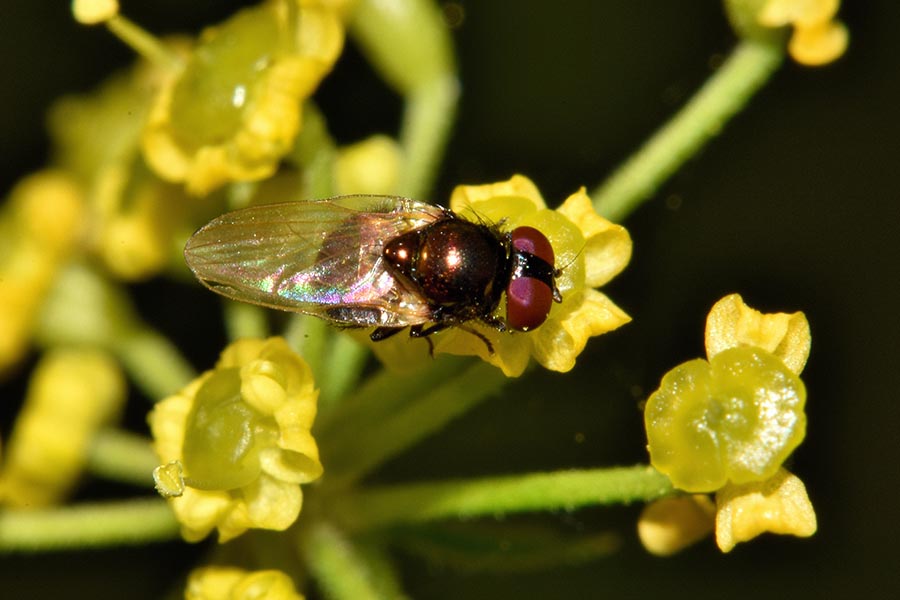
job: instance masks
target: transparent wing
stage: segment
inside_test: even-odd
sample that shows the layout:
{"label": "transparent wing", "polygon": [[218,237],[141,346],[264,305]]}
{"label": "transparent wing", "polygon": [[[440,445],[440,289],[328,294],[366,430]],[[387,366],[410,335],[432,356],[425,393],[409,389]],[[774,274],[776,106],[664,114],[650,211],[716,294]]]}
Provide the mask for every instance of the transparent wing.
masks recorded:
{"label": "transparent wing", "polygon": [[401,198],[382,196],[345,196],[328,200],[295,202],[257,206],[224,214],[197,231],[188,241],[184,253],[187,264],[201,282],[212,290],[229,298],[273,308],[312,314],[344,325],[401,327],[427,322],[432,314],[426,300],[388,270],[382,256],[385,243],[403,233],[420,228],[446,216],[446,211],[440,207]]}

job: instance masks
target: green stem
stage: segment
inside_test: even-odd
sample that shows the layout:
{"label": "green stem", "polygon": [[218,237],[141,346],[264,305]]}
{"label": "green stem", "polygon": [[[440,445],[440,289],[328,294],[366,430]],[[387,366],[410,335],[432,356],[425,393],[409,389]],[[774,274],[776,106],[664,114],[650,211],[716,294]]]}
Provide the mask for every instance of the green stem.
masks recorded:
{"label": "green stem", "polygon": [[283,334],[290,347],[304,358],[309,365],[316,380],[320,380],[324,368],[327,368],[323,361],[324,350],[328,343],[328,339],[334,332],[329,329],[329,325],[323,320],[309,315],[296,314],[291,316]]}
{"label": "green stem", "polygon": [[114,351],[136,383],[148,397],[154,400],[162,399],[176,392],[196,377],[196,372],[173,344],[164,336],[147,326],[141,326],[114,342]]}
{"label": "green stem", "polygon": [[448,423],[499,391],[509,381],[500,371],[487,363],[477,362],[460,373],[418,395],[405,405],[377,419],[361,418],[358,422],[365,422],[365,427],[357,429],[336,430],[333,435],[322,438],[322,451],[323,461],[329,474],[328,484],[338,487],[348,485],[362,477],[379,465],[441,429]]}
{"label": "green stem", "polygon": [[573,510],[582,506],[613,504],[652,500],[672,492],[673,487],[665,476],[645,464],[632,467],[586,470],[575,470],[491,478],[396,485],[347,493],[335,498],[329,505],[330,514],[347,528],[353,531],[400,524],[424,522],[440,519],[491,516],[541,510]]}
{"label": "green stem", "polygon": [[433,0],[397,0],[387,3],[371,0],[362,0],[356,5],[350,25],[355,39],[383,78],[404,97],[406,104],[399,138],[404,154],[404,166],[397,190],[399,194],[422,199],[430,190],[454,119],[459,91],[451,38],[440,9]]}
{"label": "green stem", "polygon": [[108,479],[153,488],[152,470],[159,464],[159,460],[154,452],[148,439],[125,431],[113,429],[106,429],[97,433],[89,452],[87,468],[94,474]]}
{"label": "green stem", "polygon": [[740,43],[721,67],[688,102],[685,106],[600,186],[590,193],[597,212],[614,221],[621,221],[652,195],[667,178],[723,129],[728,120],[741,110],[779,67],[783,58],[783,50],[780,44],[759,41],[745,40]]}
{"label": "green stem", "polygon": [[160,499],[139,499],[126,501],[86,504],[63,508],[22,511],[0,511],[0,552],[32,552],[65,549],[145,544],[149,542],[175,539],[179,531],[179,525],[167,503]]}
{"label": "green stem", "polygon": [[386,560],[372,560],[371,550],[367,551],[359,547],[334,527],[326,522],[319,522],[309,530],[303,538],[303,551],[310,569],[326,597],[335,600],[373,600],[395,598],[399,587],[390,570],[382,567],[387,564]]}
{"label": "green stem", "polygon": [[180,57],[157,38],[133,22],[121,15],[116,15],[105,23],[110,31],[144,58],[164,70],[179,71],[185,67]]}
{"label": "green stem", "polygon": [[338,403],[358,382],[369,356],[369,351],[364,345],[348,335],[338,335],[331,336],[331,342],[328,348],[325,363],[327,367],[322,374],[323,377],[320,382],[321,390],[319,401],[319,415],[333,412]]}
{"label": "green stem", "polygon": [[258,306],[229,300],[223,301],[224,320],[229,340],[233,341],[247,338],[264,339],[269,336],[269,330],[264,309]]}
{"label": "green stem", "polygon": [[414,198],[425,198],[431,191],[441,158],[454,120],[459,92],[459,87],[455,74],[437,78],[420,86],[408,95],[399,140],[404,152],[404,162],[397,190],[399,194]]}
{"label": "green stem", "polygon": [[336,144],[328,130],[325,117],[313,102],[307,102],[303,107],[303,126],[298,136],[293,149],[288,158],[295,164],[302,169],[305,190],[309,198],[327,198],[334,195],[334,164],[337,154]]}

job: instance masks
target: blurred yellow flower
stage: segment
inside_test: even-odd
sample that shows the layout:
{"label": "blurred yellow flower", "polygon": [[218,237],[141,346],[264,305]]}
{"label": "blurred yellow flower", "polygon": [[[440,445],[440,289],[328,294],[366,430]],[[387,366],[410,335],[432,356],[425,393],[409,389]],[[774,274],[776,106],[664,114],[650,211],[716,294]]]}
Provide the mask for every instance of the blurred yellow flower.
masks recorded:
{"label": "blurred yellow flower", "polygon": [[226,182],[263,179],[274,173],[281,159],[290,149],[301,126],[301,105],[335,63],[343,44],[344,30],[340,12],[317,2],[272,0],[258,6],[241,10],[224,23],[206,30],[178,73],[169,79],[157,97],[143,134],[142,144],[147,161],[160,176],[173,182],[185,182],[190,193],[203,195]]}
{"label": "blurred yellow flower", "polygon": [[185,591],[185,600],[302,600],[304,596],[297,592],[292,579],[283,572],[276,570],[246,571],[240,568],[211,566],[196,569],[190,574]]}
{"label": "blurred yellow flower", "polygon": [[664,498],[649,504],[643,509],[638,522],[638,534],[642,544],[650,552],[659,556],[667,556],[678,552],[705,537],[714,529],[716,508],[709,496],[702,494],[690,495]]}
{"label": "blurred yellow flower", "polygon": [[72,5],[73,15],[78,22],[87,25],[92,25],[104,22],[118,14],[119,10],[118,0],[73,0]]}
{"label": "blurred yellow flower", "polygon": [[148,169],[140,154],[140,135],[150,109],[152,94],[160,88],[166,72],[151,63],[140,61],[132,69],[111,78],[90,94],[67,96],[54,103],[48,119],[55,146],[54,162],[76,178],[85,189],[88,207],[86,218],[86,249],[100,258],[109,272],[115,277],[129,281],[145,279],[155,275],[171,264],[182,264],[180,244],[209,215],[207,203],[188,202],[181,187],[163,181]]}
{"label": "blurred yellow flower", "polygon": [[789,54],[799,63],[811,66],[817,66],[829,63],[842,56],[847,47],[849,35],[843,23],[834,19],[840,5],[840,0],[766,0],[758,14],[758,23],[766,27],[775,27],[793,26],[793,32],[788,47]]}
{"label": "blurred yellow flower", "polygon": [[12,431],[0,477],[0,499],[7,505],[20,508],[39,508],[59,501],[68,493],[81,474],[92,439],[98,428],[111,422],[119,413],[124,404],[126,391],[124,377],[115,361],[102,351],[57,349],[44,355],[32,375],[25,403]]}
{"label": "blurred yellow flower", "polygon": [[[534,227],[546,235],[554,251],[556,266],[561,271],[556,281],[563,302],[554,304],[546,321],[532,331],[504,333],[476,321],[465,324],[491,342],[493,353],[479,337],[459,328],[452,328],[433,337],[434,352],[477,356],[501,369],[506,376],[514,377],[522,374],[532,357],[545,368],[561,372],[569,371],[590,337],[611,331],[630,321],[630,317],[597,289],[623,270],[631,257],[631,239],[626,229],[610,222],[596,214],[583,188],[572,195],[555,211],[548,209],[536,186],[526,177],[517,174],[507,181],[479,186],[458,186],[451,195],[450,209],[471,220],[498,224],[504,232],[523,226]],[[375,353],[389,365],[407,366],[413,363],[406,335],[373,345]],[[501,302],[500,315],[506,310]]]}
{"label": "blurred yellow flower", "polygon": [[0,215],[0,374],[16,363],[28,348],[37,313],[58,270],[84,235],[83,218],[85,209],[82,191],[69,175],[55,170],[45,170],[26,177],[16,185]]}
{"label": "blurred yellow flower", "polygon": [[383,135],[377,135],[340,149],[336,158],[334,168],[335,189],[338,195],[361,194],[391,194],[395,192],[402,166],[401,152],[396,142],[390,137]]}
{"label": "blurred yellow flower", "polygon": [[[206,372],[180,392],[158,403],[149,416],[156,451],[164,465],[154,473],[158,485],[169,500],[182,527],[183,537],[190,542],[202,539],[214,528],[218,529],[220,541],[224,542],[239,535],[249,528],[284,530],[296,520],[302,504],[301,484],[316,480],[322,472],[317,445],[310,432],[315,415],[318,392],[314,388],[310,368],[279,337],[266,340],[240,340],[225,348],[215,369]],[[170,483],[179,470],[173,464],[184,470],[180,488]]]}
{"label": "blurred yellow flower", "polygon": [[[644,415],[652,466],[669,476],[675,486],[690,492],[717,492],[716,535],[723,552],[764,531],[810,535],[815,531],[815,515],[801,482],[780,466],[805,435],[805,390],[798,376],[806,362],[811,344],[809,325],[803,313],[763,314],[745,305],[739,295],[733,293],[715,304],[708,315],[705,340],[709,362],[697,359],[676,367],[663,378],[661,386],[648,400]],[[696,524],[688,512],[669,512],[685,531],[694,531]],[[667,540],[663,547],[678,549],[678,544]],[[645,544],[650,551],[658,552],[652,540]]]}

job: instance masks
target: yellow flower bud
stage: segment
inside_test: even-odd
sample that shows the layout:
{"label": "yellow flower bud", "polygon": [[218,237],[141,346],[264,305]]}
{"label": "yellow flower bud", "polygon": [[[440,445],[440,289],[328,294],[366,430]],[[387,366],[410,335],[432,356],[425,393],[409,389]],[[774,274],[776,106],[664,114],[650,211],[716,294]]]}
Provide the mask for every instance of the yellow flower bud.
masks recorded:
{"label": "yellow flower bud", "polygon": [[706,494],[664,498],[647,505],[643,510],[638,522],[638,534],[641,542],[648,551],[659,556],[672,555],[702,539],[712,532],[715,520],[715,505]]}

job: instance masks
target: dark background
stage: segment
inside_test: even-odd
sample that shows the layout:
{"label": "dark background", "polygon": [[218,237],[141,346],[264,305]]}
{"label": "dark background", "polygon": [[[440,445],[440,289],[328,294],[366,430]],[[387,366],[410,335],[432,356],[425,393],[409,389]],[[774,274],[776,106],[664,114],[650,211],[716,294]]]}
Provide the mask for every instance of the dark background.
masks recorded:
{"label": "dark background", "polygon": [[[384,469],[378,477],[386,481],[644,462],[640,402],[670,367],[703,354],[703,325],[708,308],[727,292],[741,292],[749,305],[765,311],[805,311],[813,329],[812,355],[803,376],[808,388],[809,433],[789,467],[805,481],[819,518],[819,532],[811,540],[766,536],[722,556],[709,540],[675,558],[648,557],[631,535],[639,507],[591,510],[547,518],[574,532],[612,528],[624,536],[620,553],[585,565],[524,574],[462,574],[400,553],[407,590],[416,598],[526,598],[664,595],[678,597],[809,597],[888,596],[897,591],[898,537],[898,357],[900,289],[898,267],[900,92],[900,4],[885,1],[847,3],[840,15],[852,33],[848,54],[831,66],[813,70],[788,63],[737,119],[626,222],[634,239],[633,263],[606,291],[636,319],[620,331],[592,342],[571,375],[536,373]],[[517,172],[531,176],[554,206],[580,185],[595,186],[701,84],[735,42],[717,2],[596,1],[545,2],[464,1],[465,19],[455,33],[464,88],[460,116],[434,199],[443,202],[454,184],[496,181]],[[43,164],[47,151],[43,112],[61,93],[90,90],[112,70],[129,64],[133,55],[102,29],[82,28],[71,21],[66,2],[5,2],[0,27],[0,133],[0,188],[5,194],[19,177]],[[51,589],[66,589],[68,597],[155,597],[185,565],[179,544],[148,549],[0,558],[0,588],[22,596],[52,596]],[[399,107],[351,45],[318,97],[338,138],[347,142],[376,131],[395,131]],[[194,30],[229,14],[237,3],[168,1],[125,3],[125,13],[157,33]],[[155,281],[136,289],[145,298],[176,297],[178,286]],[[171,324],[177,317],[177,303],[143,301],[141,305],[174,314],[146,314],[151,321]],[[12,382],[3,390],[4,416],[18,402],[22,384]]]}

